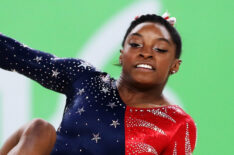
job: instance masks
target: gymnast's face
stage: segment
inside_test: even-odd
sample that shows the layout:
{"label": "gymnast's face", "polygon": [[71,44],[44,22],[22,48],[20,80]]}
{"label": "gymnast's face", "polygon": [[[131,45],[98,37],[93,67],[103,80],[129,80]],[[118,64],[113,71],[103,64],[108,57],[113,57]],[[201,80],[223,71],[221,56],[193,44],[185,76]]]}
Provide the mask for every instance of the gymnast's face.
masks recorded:
{"label": "gymnast's face", "polygon": [[121,78],[128,81],[128,82],[132,82],[140,84],[144,86],[154,86],[160,84],[164,84],[167,80],[168,76],[170,75],[171,71],[178,71],[179,67],[179,60],[175,58],[175,54],[176,46],[172,40],[170,35],[166,28],[160,24],[147,22],[137,25],[129,34],[125,42],[119,58],[122,65],[122,71]]}

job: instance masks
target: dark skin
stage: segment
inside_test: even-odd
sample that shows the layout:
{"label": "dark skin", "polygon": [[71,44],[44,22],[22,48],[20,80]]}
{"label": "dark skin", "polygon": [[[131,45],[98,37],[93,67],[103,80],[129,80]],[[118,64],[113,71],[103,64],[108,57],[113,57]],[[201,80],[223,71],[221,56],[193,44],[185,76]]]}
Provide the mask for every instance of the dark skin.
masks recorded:
{"label": "dark skin", "polygon": [[[169,76],[174,73],[178,71],[181,61],[180,59],[175,58],[176,45],[173,42],[169,33],[164,26],[156,23],[146,22],[138,25],[130,32],[126,40],[123,49],[119,51],[121,52],[119,59],[122,66],[122,72],[119,80],[118,81],[118,87],[119,93],[121,97],[125,104],[132,107],[145,108],[151,108],[161,106],[166,106],[171,104],[167,100],[163,95],[162,92],[167,81]],[[140,64],[146,64],[152,67],[151,69],[147,69],[142,67],[136,66]]]}

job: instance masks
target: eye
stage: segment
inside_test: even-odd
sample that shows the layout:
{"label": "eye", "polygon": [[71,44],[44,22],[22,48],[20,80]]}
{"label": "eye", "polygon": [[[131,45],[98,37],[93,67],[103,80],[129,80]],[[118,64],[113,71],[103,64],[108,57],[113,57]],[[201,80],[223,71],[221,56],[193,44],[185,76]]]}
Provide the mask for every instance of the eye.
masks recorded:
{"label": "eye", "polygon": [[153,50],[158,52],[163,53],[167,52],[169,50],[166,50],[158,48],[153,48]]}
{"label": "eye", "polygon": [[143,47],[143,45],[142,44],[134,43],[130,43],[128,44],[132,47],[138,48],[139,47]]}

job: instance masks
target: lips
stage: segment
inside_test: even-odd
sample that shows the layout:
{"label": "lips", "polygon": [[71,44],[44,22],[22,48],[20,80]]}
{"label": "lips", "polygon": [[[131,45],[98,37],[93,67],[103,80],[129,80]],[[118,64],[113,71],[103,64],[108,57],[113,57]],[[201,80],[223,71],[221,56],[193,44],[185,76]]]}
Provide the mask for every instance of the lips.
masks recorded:
{"label": "lips", "polygon": [[155,70],[155,67],[152,65],[148,63],[138,63],[139,64],[135,65],[135,68],[143,69],[150,70]]}

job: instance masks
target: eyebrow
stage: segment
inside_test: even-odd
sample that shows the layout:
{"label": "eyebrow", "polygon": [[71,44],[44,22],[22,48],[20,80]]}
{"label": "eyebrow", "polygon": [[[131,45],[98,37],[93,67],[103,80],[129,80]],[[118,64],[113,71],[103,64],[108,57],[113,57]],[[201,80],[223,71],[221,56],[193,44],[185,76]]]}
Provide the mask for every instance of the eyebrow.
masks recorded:
{"label": "eyebrow", "polygon": [[156,40],[164,41],[168,43],[170,46],[171,44],[171,42],[167,39],[163,38],[159,38]]}
{"label": "eyebrow", "polygon": [[[170,45],[171,45],[171,43],[168,39],[164,38],[157,38],[157,40],[161,41],[165,41],[166,42]],[[137,33],[132,33],[131,36],[136,36],[143,37],[141,34]]]}
{"label": "eyebrow", "polygon": [[132,33],[131,36],[136,36],[143,37],[141,34],[137,33]]}

